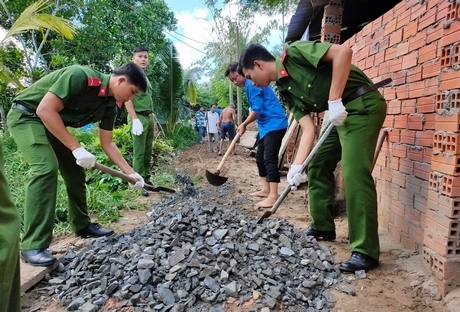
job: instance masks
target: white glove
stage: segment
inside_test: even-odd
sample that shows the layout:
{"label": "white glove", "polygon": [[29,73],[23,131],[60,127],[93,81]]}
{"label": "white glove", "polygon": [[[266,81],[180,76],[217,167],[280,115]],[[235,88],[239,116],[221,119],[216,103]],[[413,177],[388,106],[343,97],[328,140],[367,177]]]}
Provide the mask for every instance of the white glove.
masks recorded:
{"label": "white glove", "polygon": [[329,116],[330,120],[334,126],[338,126],[342,125],[344,121],[348,114],[345,109],[345,107],[342,102],[342,98],[336,100],[328,101],[329,112]]}
{"label": "white glove", "polygon": [[130,177],[136,180],[137,182],[134,184],[129,183],[129,186],[136,189],[141,190],[143,189],[144,185],[144,179],[137,173],[132,173],[134,174],[129,174],[129,178]]}
{"label": "white glove", "polygon": [[94,167],[95,163],[95,156],[87,151],[82,147],[80,147],[72,151],[72,153],[76,159],[76,163],[80,166],[84,168],[89,168]]}
{"label": "white glove", "polygon": [[138,119],[133,119],[132,129],[132,133],[137,136],[142,134],[143,132],[143,126],[140,120]]}
{"label": "white glove", "polygon": [[306,174],[300,172],[302,165],[292,165],[291,164],[290,169],[287,175],[287,182],[291,185],[295,186],[299,186],[302,183],[306,182],[307,178]]}

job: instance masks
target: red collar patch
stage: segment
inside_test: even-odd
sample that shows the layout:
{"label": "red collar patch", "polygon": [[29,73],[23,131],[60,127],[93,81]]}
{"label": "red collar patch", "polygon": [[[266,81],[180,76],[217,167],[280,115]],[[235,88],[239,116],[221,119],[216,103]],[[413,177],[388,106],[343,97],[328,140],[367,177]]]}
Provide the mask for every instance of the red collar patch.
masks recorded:
{"label": "red collar patch", "polygon": [[98,78],[92,77],[88,77],[88,86],[100,86],[101,84],[101,80]]}
{"label": "red collar patch", "polygon": [[107,87],[105,86],[101,86],[101,88],[100,88],[98,96],[103,97],[101,96],[106,96],[107,91]]}
{"label": "red collar patch", "polygon": [[287,52],[286,48],[284,48],[280,58],[281,62],[284,62],[284,60],[287,54]]}
{"label": "red collar patch", "polygon": [[118,102],[117,100],[116,104],[118,108],[121,108],[123,104],[123,102]]}
{"label": "red collar patch", "polygon": [[282,78],[283,77],[288,77],[289,75],[285,68],[280,68],[279,72]]}

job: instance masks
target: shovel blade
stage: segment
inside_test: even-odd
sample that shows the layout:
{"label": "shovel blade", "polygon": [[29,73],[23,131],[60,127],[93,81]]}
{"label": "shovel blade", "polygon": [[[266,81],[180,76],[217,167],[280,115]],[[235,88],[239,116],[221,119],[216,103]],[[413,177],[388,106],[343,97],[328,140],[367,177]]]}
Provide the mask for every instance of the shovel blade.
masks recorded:
{"label": "shovel blade", "polygon": [[265,211],[263,215],[258,219],[257,224],[261,224],[263,221],[265,219],[271,216],[274,213],[270,210],[266,210],[268,211]]}
{"label": "shovel blade", "polygon": [[224,177],[206,170],[206,177],[209,183],[214,186],[219,186],[224,184],[228,179],[227,177]]}

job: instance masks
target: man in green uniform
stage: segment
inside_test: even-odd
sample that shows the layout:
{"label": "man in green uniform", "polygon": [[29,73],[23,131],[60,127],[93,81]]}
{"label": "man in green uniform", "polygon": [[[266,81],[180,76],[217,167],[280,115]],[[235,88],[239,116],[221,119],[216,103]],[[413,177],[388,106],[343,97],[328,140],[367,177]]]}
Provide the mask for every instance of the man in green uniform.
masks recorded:
{"label": "man in green uniform", "polygon": [[[150,163],[152,154],[154,134],[153,108],[152,93],[152,88],[149,81],[146,93],[137,94],[132,101],[130,100],[125,103],[128,113],[131,118],[130,126],[133,136],[133,169],[137,172],[144,178],[145,183],[152,184],[150,181]],[[145,70],[149,63],[148,51],[146,47],[139,46],[134,49],[133,54],[132,61],[142,69]],[[144,188],[141,195],[148,196],[149,194]]]}
{"label": "man in green uniform", "polygon": [[92,168],[95,163],[95,156],[84,149],[67,130],[66,127],[78,128],[99,121],[99,135],[101,147],[110,159],[125,173],[138,181],[133,187],[141,190],[144,185],[143,178],[129,166],[114,143],[112,132],[116,115],[117,102],[123,102],[133,98],[139,92],[146,92],[147,81],[142,70],[133,63],[128,63],[114,70],[111,75],[106,75],[87,67],[79,66],[70,66],[48,74],[17,95],[7,117],[7,121],[11,134],[31,169],[30,178],[26,188],[26,194],[24,214],[24,230],[21,246],[21,258],[33,266],[47,266],[53,264],[57,259],[46,250],[51,243],[56,201],[57,183],[57,174],[59,169],[66,185],[69,204],[69,222],[76,235],[84,238],[112,235],[113,231],[100,228],[98,224],[92,223],[87,211],[85,173],[85,168]]}
{"label": "man in green uniform", "polygon": [[380,129],[386,116],[386,103],[381,94],[374,88],[371,80],[356,66],[351,65],[352,50],[344,46],[328,43],[305,41],[297,41],[287,46],[280,59],[275,59],[263,46],[255,44],[248,46],[240,56],[240,65],[245,76],[253,80],[255,85],[266,86],[275,80],[281,98],[299,122],[303,132],[297,154],[289,171],[287,181],[297,186],[300,182],[302,174],[299,170],[310,151],[315,137],[315,128],[310,113],[328,110],[331,122],[336,126],[313,159],[308,168],[310,207],[312,221],[311,225],[306,231],[306,235],[329,240],[336,239],[334,220],[335,181],[334,172],[338,161],[342,160],[342,172],[344,180],[348,219],[349,239],[352,254],[349,260],[341,264],[340,269],[344,272],[353,272],[357,270],[369,270],[378,266],[379,246],[376,190],[370,170]]}
{"label": "man in green uniform", "polygon": [[13,203],[4,172],[4,162],[3,158],[2,145],[0,140],[0,312],[20,312],[20,276],[19,253],[19,245],[20,225],[18,211]]}

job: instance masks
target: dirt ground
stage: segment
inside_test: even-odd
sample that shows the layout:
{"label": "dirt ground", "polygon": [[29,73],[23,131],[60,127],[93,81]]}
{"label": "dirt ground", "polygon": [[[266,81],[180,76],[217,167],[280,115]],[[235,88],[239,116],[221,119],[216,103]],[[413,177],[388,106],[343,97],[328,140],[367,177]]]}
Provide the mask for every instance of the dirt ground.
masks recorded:
{"label": "dirt ground", "polygon": [[[331,311],[350,312],[397,311],[435,312],[448,311],[459,311],[460,299],[460,291],[452,291],[446,298],[442,299],[437,295],[436,287],[427,266],[423,263],[421,255],[411,250],[406,250],[398,243],[392,241],[390,233],[380,229],[381,254],[379,267],[367,273],[367,278],[354,280],[350,286],[357,292],[354,296],[343,293],[338,289],[331,290],[336,301],[336,305]],[[248,149],[238,146],[236,155],[230,155],[225,164],[221,174],[236,184],[236,191],[240,194],[248,194],[258,189],[259,183],[255,161],[251,156]],[[180,152],[173,166],[191,175],[205,176],[205,169],[214,172],[222,157],[208,151],[208,144],[197,144],[186,150]],[[311,220],[306,207],[305,188],[290,193],[279,208],[274,216],[285,218],[300,229],[305,229]],[[65,311],[57,302],[50,301],[49,294],[44,293],[38,286],[25,293],[22,301],[23,311]],[[337,241],[324,243],[334,248],[336,262],[345,261],[350,257],[347,238],[347,221],[345,215],[341,215],[336,218]],[[147,221],[146,211],[122,211],[123,218],[118,222],[109,226],[119,233],[127,231]],[[62,251],[68,248],[77,248],[86,242],[71,236],[57,238],[52,249],[56,251]],[[250,307],[237,307],[235,303],[231,301],[224,304],[226,311],[248,311]],[[248,214],[260,216],[264,212],[250,207],[240,207],[246,210]],[[159,196],[154,194],[147,199],[139,196],[139,200],[146,201],[146,207]],[[287,185],[283,176],[279,191],[280,195]],[[200,183],[207,184],[206,177]],[[254,198],[254,204],[260,199]]]}

